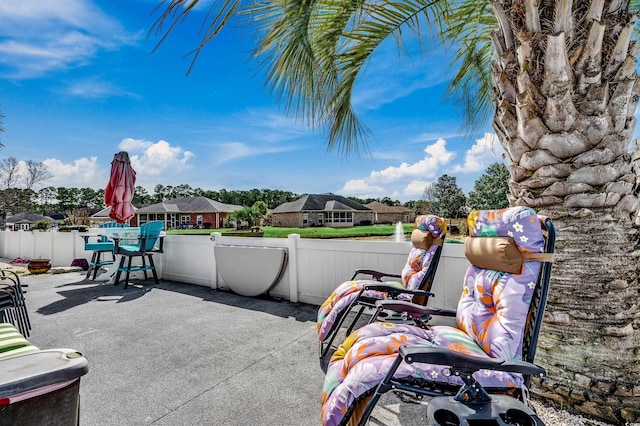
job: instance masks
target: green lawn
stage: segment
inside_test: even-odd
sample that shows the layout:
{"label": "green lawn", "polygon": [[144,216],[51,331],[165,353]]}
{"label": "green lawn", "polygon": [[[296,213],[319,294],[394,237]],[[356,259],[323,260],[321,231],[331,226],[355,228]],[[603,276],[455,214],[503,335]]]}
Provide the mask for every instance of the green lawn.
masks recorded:
{"label": "green lawn", "polygon": [[[345,228],[332,228],[326,227],[304,228],[263,227],[263,236],[270,238],[285,238],[290,234],[299,234],[303,238],[346,238],[376,236],[390,236],[394,234],[395,230],[395,225],[376,225],[374,226],[360,226]],[[232,232],[234,229],[225,228],[221,229],[209,229],[181,230],[168,230],[166,234],[203,234],[208,235],[212,232],[219,232],[223,233]],[[410,224],[403,224],[404,232],[409,233],[413,230],[414,226],[411,222]]]}

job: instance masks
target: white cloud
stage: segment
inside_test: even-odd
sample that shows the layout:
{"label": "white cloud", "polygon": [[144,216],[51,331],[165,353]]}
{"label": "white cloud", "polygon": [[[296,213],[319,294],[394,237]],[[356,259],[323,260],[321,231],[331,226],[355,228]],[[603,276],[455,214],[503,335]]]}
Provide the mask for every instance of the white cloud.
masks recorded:
{"label": "white cloud", "polygon": [[61,160],[53,158],[45,159],[43,163],[52,177],[42,184],[45,186],[85,188],[83,187],[99,188],[107,184],[109,170],[103,165],[99,165],[97,156],[93,156],[89,158],[84,157],[74,160],[70,163],[63,163]]}
{"label": "white cloud", "polygon": [[413,199],[422,194],[426,185],[442,173],[443,167],[451,161],[455,154],[447,150],[445,139],[439,139],[434,143],[425,147],[424,151],[425,157],[414,163],[403,162],[398,166],[391,166],[379,171],[373,171],[366,177],[347,181],[339,192],[346,194],[362,197],[371,197],[375,198],[391,194],[397,198]]}
{"label": "white cloud", "polygon": [[497,162],[502,162],[502,157],[504,150],[501,145],[497,136],[495,133],[485,133],[484,137],[476,140],[476,142],[470,149],[466,151],[464,164],[454,166],[453,171],[461,173],[471,173],[485,170],[490,165]]}
{"label": "white cloud", "polygon": [[354,179],[346,182],[341,191],[350,194],[366,194],[379,193],[384,191],[384,187],[380,186],[371,185],[366,179]]}
{"label": "white cloud", "polygon": [[[181,181],[181,173],[190,167],[189,161],[194,157],[193,153],[180,147],[173,147],[168,142],[161,140],[155,143],[140,139],[126,138],[119,144],[118,148],[129,152],[131,161],[137,177],[136,186],[140,185],[149,188],[158,183],[159,176],[163,179]],[[86,187],[97,189],[106,187],[109,177],[113,157],[108,158],[92,156],[79,158],[66,163],[59,159],[53,158],[44,159],[43,163],[52,177],[40,186],[69,187],[81,188]]]}
{"label": "white cloud", "polygon": [[243,158],[260,156],[267,154],[272,154],[291,151],[297,148],[290,146],[273,146],[269,145],[263,146],[250,145],[240,142],[227,142],[217,145],[216,165],[219,165]]}
{"label": "white cloud", "polygon": [[370,172],[369,180],[373,182],[393,182],[401,179],[421,177],[433,177],[438,171],[440,165],[447,164],[453,158],[454,154],[446,149],[446,141],[443,139],[439,139],[433,144],[427,146],[424,150],[426,156],[418,162],[411,164],[404,162],[399,166],[396,167],[392,166],[380,171]]}
{"label": "white cloud", "polygon": [[111,97],[128,97],[139,98],[139,96],[121,89],[108,82],[102,81],[96,78],[88,78],[90,79],[79,80],[71,83],[61,90],[64,93],[72,96],[93,99]]}
{"label": "white cloud", "polygon": [[119,145],[119,149],[128,151],[131,161],[133,167],[136,171],[138,178],[163,176],[168,178],[176,175],[180,172],[190,167],[189,160],[194,157],[193,153],[180,147],[172,147],[169,142],[162,140],[155,143],[142,139],[124,138]]}
{"label": "white cloud", "polygon": [[404,189],[403,194],[408,197],[412,199],[420,199],[424,193],[424,191],[427,185],[433,183],[433,181],[417,180],[412,180]]}
{"label": "white cloud", "polygon": [[116,49],[125,44],[131,44],[142,37],[142,32],[130,33],[117,21],[110,17],[88,0],[58,0],[54,2],[43,2],[38,0],[0,1],[0,15],[4,21],[0,29],[0,73],[5,77],[20,79],[36,78],[51,72],[59,71],[87,64],[101,49]]}

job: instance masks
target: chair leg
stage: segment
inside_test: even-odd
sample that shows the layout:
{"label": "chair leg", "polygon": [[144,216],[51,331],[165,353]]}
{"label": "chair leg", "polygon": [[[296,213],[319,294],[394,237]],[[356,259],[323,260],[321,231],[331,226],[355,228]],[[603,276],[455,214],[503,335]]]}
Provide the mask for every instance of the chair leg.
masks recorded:
{"label": "chair leg", "polygon": [[87,270],[86,279],[90,279],[89,278],[91,275],[92,269],[95,268],[95,267],[97,252],[94,251],[92,255],[92,258]]}
{"label": "chair leg", "polygon": [[146,266],[146,255],[144,254],[140,257],[142,257],[142,268],[144,276],[145,281],[149,279],[148,278]]}
{"label": "chair leg", "polygon": [[126,290],[128,287],[129,279],[130,275],[131,265],[133,256],[127,256],[128,258],[128,262],[126,271],[126,275],[124,287]]}
{"label": "chair leg", "polygon": [[364,311],[366,307],[365,305],[362,305],[356,316],[348,328],[346,332],[347,337],[349,335],[350,335],[357,322],[361,316]]}
{"label": "chair leg", "polygon": [[[334,340],[347,317],[352,310],[358,303],[359,295],[344,311],[336,323],[335,322],[332,330],[324,341],[320,342],[320,358],[323,358],[328,352]],[[362,305],[361,308],[353,321],[348,328],[346,335],[348,336],[351,332],[353,328],[365,309],[365,305]]]}
{"label": "chair leg", "polygon": [[383,394],[392,389],[391,385],[391,381],[397,369],[403,360],[403,356],[398,355],[391,366],[389,371],[385,377],[376,389],[367,406],[358,424],[360,426],[366,426],[368,419],[370,416],[378,401]]}
{"label": "chair leg", "polygon": [[151,269],[155,284],[159,284],[159,278],[158,278],[154,262],[153,261],[152,254],[148,254],[149,262],[152,268]]}
{"label": "chair leg", "polygon": [[[117,285],[119,282],[121,275],[122,269],[124,265],[125,258],[123,255],[120,260],[118,269],[117,270],[114,285]],[[128,279],[128,274],[127,277]]]}
{"label": "chair leg", "polygon": [[93,280],[95,280],[97,276],[97,273],[100,268],[101,256],[101,252],[97,251],[99,252],[96,252],[96,258],[95,265],[93,269]]}

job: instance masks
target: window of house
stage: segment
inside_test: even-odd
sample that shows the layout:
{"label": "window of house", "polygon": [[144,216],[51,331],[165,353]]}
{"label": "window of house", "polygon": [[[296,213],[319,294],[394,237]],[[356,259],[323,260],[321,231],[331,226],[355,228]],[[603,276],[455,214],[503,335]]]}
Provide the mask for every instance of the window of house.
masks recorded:
{"label": "window of house", "polygon": [[180,223],[188,225],[190,222],[190,216],[188,215],[182,215],[180,219]]}
{"label": "window of house", "polygon": [[203,221],[203,216],[201,215],[197,215],[196,219],[196,223],[199,225],[202,225]]}
{"label": "window of house", "polygon": [[308,223],[308,213],[303,213],[303,225],[309,224]]}
{"label": "window of house", "polygon": [[320,226],[324,225],[324,213],[318,213],[318,222]]}

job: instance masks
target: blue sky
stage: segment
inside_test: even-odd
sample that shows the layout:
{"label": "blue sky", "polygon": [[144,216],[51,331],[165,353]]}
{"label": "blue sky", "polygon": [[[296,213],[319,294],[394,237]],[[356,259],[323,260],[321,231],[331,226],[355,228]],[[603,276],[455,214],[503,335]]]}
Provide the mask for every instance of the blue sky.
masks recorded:
{"label": "blue sky", "polygon": [[0,111],[5,115],[0,159],[14,158],[44,162],[53,177],[40,186],[105,188],[113,155],[120,150],[128,150],[137,174],[137,184],[152,192],[155,185],[185,185],[215,190],[279,189],[299,193],[332,193],[361,197],[389,197],[403,201],[420,199],[426,185],[445,173],[453,176],[466,194],[488,165],[500,160],[503,152],[488,122],[486,132],[468,138],[459,134],[461,109],[442,100],[449,75],[450,54],[434,48],[427,58],[416,56],[399,60],[394,44],[384,45],[368,65],[357,86],[353,97],[357,113],[374,134],[368,141],[369,152],[344,158],[338,150],[327,152],[323,130],[313,131],[285,116],[277,101],[270,96],[255,62],[249,60],[250,39],[243,29],[230,27],[202,52],[189,77],[185,75],[191,58],[183,58],[200,40],[199,28],[207,8],[196,11],[155,53],[151,52],[159,38],[147,34],[158,15],[151,13],[160,0],[62,0],[52,1],[24,0],[18,1],[0,0]]}

